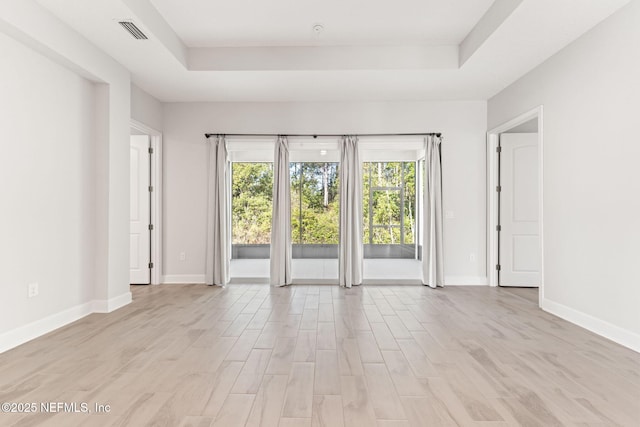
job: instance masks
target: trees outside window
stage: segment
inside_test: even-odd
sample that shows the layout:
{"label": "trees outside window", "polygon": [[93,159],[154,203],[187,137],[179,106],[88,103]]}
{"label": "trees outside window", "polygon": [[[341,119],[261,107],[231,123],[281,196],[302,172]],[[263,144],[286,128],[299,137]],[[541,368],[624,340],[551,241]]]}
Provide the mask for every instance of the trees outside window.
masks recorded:
{"label": "trees outside window", "polygon": [[305,162],[290,163],[291,187],[291,215],[293,254],[293,258],[332,258],[337,257],[337,248],[339,237],[339,196],[338,163],[332,162],[319,163]]}
{"label": "trees outside window", "polygon": [[363,238],[365,258],[414,258],[416,253],[416,219],[417,215],[416,184],[416,162],[368,162],[363,164]]}
{"label": "trees outside window", "polygon": [[273,163],[267,162],[255,163],[233,162],[232,167],[232,258],[269,258],[269,249],[271,229],[272,209]]}
{"label": "trees outside window", "polygon": [[[415,258],[417,229],[416,162],[365,162],[363,166],[363,241],[365,258]],[[291,191],[291,217],[293,258],[337,258],[339,238],[339,162],[291,162],[290,167]],[[232,258],[269,258],[272,209],[273,162],[233,162],[232,170]]]}

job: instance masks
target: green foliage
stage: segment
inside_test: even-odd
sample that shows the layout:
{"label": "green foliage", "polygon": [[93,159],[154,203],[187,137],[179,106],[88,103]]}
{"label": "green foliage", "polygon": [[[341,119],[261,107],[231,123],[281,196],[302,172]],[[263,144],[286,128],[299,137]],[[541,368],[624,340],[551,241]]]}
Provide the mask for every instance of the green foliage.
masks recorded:
{"label": "green foliage", "polygon": [[273,163],[233,163],[232,172],[232,243],[237,244],[270,244],[272,209]]}
{"label": "green foliage", "polygon": [[[363,164],[363,204],[364,244],[412,244],[415,240],[416,184],[415,175],[416,170],[414,162],[374,162]],[[404,216],[405,235],[401,237],[401,220]],[[371,198],[371,213],[369,204]]]}
{"label": "green foliage", "polygon": [[[383,244],[411,244],[415,242],[416,204],[416,164],[412,162],[376,162],[363,164],[363,215],[364,243]],[[339,188],[338,163],[290,163],[292,242],[306,244],[338,244],[339,234]],[[232,171],[232,235],[234,244],[270,244],[272,205],[273,163],[234,163]],[[404,216],[405,236],[401,236],[400,224]],[[369,213],[369,200],[371,196],[371,209]]]}
{"label": "green foliage", "polygon": [[292,242],[306,244],[338,244],[339,232],[339,194],[338,163],[290,163],[291,180],[292,234]]}

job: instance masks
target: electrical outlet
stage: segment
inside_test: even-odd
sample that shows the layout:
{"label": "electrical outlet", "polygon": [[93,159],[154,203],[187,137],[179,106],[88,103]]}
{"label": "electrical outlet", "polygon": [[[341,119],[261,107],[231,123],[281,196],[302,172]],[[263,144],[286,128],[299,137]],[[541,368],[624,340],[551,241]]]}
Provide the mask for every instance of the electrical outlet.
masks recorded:
{"label": "electrical outlet", "polygon": [[39,284],[37,283],[30,283],[28,286],[28,298],[32,298],[37,296],[39,293]]}
{"label": "electrical outlet", "polygon": [[450,210],[446,210],[445,213],[445,218],[448,219],[453,219],[455,218],[455,214],[454,211]]}
{"label": "electrical outlet", "polygon": [[180,252],[179,256],[179,260],[181,261],[185,261],[186,259],[186,253],[184,252]]}

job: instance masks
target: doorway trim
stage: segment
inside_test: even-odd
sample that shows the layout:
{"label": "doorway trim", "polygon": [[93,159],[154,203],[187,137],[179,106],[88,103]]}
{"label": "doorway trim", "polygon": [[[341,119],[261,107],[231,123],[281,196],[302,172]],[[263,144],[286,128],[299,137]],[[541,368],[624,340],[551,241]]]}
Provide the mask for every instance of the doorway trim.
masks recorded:
{"label": "doorway trim", "polygon": [[541,105],[492,129],[487,132],[487,231],[487,273],[489,285],[494,287],[498,285],[498,275],[495,267],[498,263],[499,256],[498,235],[497,231],[499,207],[496,189],[498,185],[499,169],[497,149],[499,141],[499,135],[519,125],[536,118],[538,122],[537,132],[538,136],[538,191],[539,229],[540,251],[540,271],[539,304],[544,300],[544,236],[543,231],[544,227],[543,204],[543,106]]}
{"label": "doorway trim", "polygon": [[151,230],[151,261],[153,264],[151,271],[150,279],[152,285],[157,285],[162,283],[162,273],[163,269],[162,260],[162,192],[162,133],[136,120],[130,119],[130,127],[133,129],[149,136],[150,146],[153,150],[151,161],[151,185],[154,189],[151,193],[151,215],[153,226],[153,230]]}

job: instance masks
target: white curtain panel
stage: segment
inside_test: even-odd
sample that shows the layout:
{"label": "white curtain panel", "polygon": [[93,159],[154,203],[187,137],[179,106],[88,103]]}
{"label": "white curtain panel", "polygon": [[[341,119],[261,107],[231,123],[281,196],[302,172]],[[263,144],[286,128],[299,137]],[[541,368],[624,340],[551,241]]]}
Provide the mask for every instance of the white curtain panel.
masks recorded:
{"label": "white curtain panel", "polygon": [[422,255],[423,283],[433,288],[444,285],[443,239],[442,206],[441,150],[442,139],[434,135],[430,135],[425,138],[425,147],[423,207],[424,211],[423,220],[423,251]]}
{"label": "white curtain panel", "polygon": [[362,167],[358,147],[358,138],[354,136],[348,136],[342,138],[341,149],[341,159],[339,176],[340,182],[340,229],[339,252],[339,282],[340,286],[349,288],[362,283],[363,269],[362,214]]}
{"label": "white curtain panel", "polygon": [[215,138],[211,137],[207,139],[209,147],[207,231],[205,280],[207,284],[224,286],[229,280],[231,245],[231,227],[229,215],[230,210],[230,167],[225,139],[222,135]]}
{"label": "white curtain panel", "polygon": [[291,232],[291,205],[289,161],[289,145],[286,136],[279,136],[274,148],[274,165],[272,222],[270,254],[270,285],[275,286],[285,286],[291,284],[291,265],[292,255]]}

